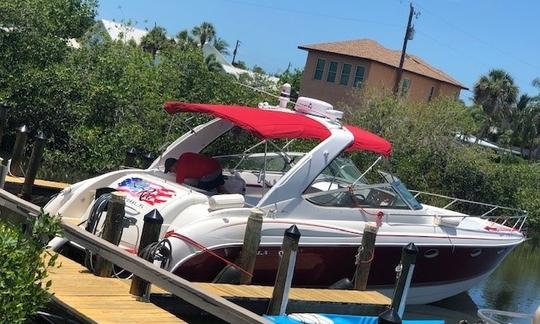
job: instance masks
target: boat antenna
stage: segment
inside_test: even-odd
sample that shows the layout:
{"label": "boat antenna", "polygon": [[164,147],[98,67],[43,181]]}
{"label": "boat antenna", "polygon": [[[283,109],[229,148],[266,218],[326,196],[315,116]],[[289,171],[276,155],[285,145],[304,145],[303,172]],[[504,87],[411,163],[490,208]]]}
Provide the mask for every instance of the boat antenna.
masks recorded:
{"label": "boat antenna", "polygon": [[[255,91],[260,92],[277,99],[279,100],[283,98],[280,94],[278,97],[278,95],[271,93],[262,89],[245,84],[238,81],[235,81],[234,83],[239,85],[250,89]],[[291,104],[302,106],[306,108],[310,108],[309,106],[302,103],[299,103],[289,98],[289,102],[293,103]]]}
{"label": "boat antenna", "polygon": [[357,178],[352,185],[353,188],[366,174],[372,170],[374,166],[382,160],[382,156],[379,156],[372,165],[365,170],[364,173]]}

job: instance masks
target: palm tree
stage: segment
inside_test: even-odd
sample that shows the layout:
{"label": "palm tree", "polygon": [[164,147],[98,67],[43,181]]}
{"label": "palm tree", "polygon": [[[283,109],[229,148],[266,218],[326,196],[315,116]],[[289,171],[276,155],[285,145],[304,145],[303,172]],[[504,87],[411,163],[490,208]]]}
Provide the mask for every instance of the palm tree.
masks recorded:
{"label": "palm tree", "polygon": [[228,50],[229,45],[224,39],[217,37],[214,40],[213,45],[216,50],[222,54],[228,56],[230,55],[229,48]]}
{"label": "palm tree", "polygon": [[516,98],[518,93],[518,89],[514,82],[513,78],[506,72],[500,69],[495,69],[490,71],[487,75],[482,76],[474,86],[474,102],[482,107],[483,110],[487,117],[477,137],[482,138],[487,135],[492,124],[500,117],[503,112],[508,112],[516,102]]}
{"label": "palm tree", "polygon": [[165,29],[161,27],[155,26],[149,33],[142,38],[140,46],[146,51],[151,53],[154,60],[158,51],[170,45],[170,40],[167,38]]}
{"label": "palm tree", "polygon": [[194,38],[190,35],[188,30],[186,29],[181,31],[176,35],[176,39],[177,45],[181,48],[186,48],[192,46],[196,46],[196,42]]}
{"label": "palm tree", "polygon": [[216,35],[216,31],[212,23],[207,22],[203,22],[200,26],[197,26],[192,29],[192,33],[198,40],[198,42],[201,47],[208,42],[212,41],[215,37]]}

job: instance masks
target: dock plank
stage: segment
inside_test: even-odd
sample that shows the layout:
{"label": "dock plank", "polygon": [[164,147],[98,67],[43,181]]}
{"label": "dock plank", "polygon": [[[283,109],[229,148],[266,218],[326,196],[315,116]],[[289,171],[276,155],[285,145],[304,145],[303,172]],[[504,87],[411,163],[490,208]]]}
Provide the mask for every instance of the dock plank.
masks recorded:
{"label": "dock plank", "polygon": [[[48,180],[36,179],[34,183],[34,186],[40,187],[57,190],[59,191],[64,189],[70,185],[70,184],[66,183],[51,181]],[[25,179],[26,178],[22,177],[6,176],[6,183],[10,184],[9,183],[21,185],[24,183]]]}
{"label": "dock plank", "polygon": [[89,322],[102,323],[146,323],[150,322],[171,323],[185,323],[184,321],[152,303],[138,302],[136,298],[129,294],[129,284],[125,281],[112,278],[103,278],[95,276],[79,264],[65,257],[60,255],[57,262],[62,264],[59,268],[52,268],[49,272],[49,277],[52,281],[51,291],[54,295],[53,300],[61,305],[75,315]]}
{"label": "dock plank", "polygon": [[[339,303],[379,305],[386,306],[391,304],[391,299],[384,295],[376,291],[337,290],[329,289],[301,288],[291,288],[289,295],[289,300],[316,302]],[[193,284],[200,288],[209,292],[225,298],[266,299],[271,299],[273,287],[268,286],[250,285],[241,285],[214,283],[202,283],[198,282]],[[152,286],[152,293],[167,293],[167,292],[155,286]]]}

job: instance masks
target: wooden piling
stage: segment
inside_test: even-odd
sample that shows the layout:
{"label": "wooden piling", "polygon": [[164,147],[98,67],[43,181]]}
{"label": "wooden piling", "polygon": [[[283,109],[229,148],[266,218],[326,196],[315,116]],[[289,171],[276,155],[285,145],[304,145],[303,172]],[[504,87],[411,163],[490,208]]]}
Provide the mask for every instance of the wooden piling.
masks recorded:
{"label": "wooden piling", "polygon": [[261,238],[261,232],[264,212],[257,208],[252,209],[247,222],[242,249],[240,257],[239,266],[247,272],[247,273],[242,272],[240,278],[240,284],[251,284],[252,277],[247,274],[248,273],[252,274],[254,269]]}
{"label": "wooden piling", "polygon": [[358,255],[356,263],[356,269],[354,281],[354,288],[357,290],[365,290],[367,285],[371,264],[374,254],[375,244],[378,228],[378,227],[370,224],[366,224],[363,232],[362,241],[361,245],[358,250]]}
{"label": "wooden piling", "polygon": [[[115,245],[119,245],[123,230],[123,223],[125,212],[125,200],[126,194],[122,192],[112,192],[110,200],[108,204],[105,222],[102,234],[103,239]],[[94,271],[95,274],[101,277],[111,277],[113,264],[107,260],[98,255],[97,257],[96,264]]]}
{"label": "wooden piling", "polygon": [[46,138],[41,132],[36,135],[34,144],[30,160],[26,170],[25,179],[21,192],[21,198],[26,200],[30,200],[32,193],[35,180],[39,167],[41,163],[43,152],[45,146]]}
{"label": "wooden piling", "polygon": [[154,154],[150,152],[145,155],[144,156],[144,168],[148,168],[152,163],[155,159],[155,158]]}
{"label": "wooden piling", "polygon": [[0,159],[0,189],[4,189],[7,175],[8,171],[8,169],[3,159],[1,157]]}
{"label": "wooden piling", "polygon": [[126,151],[126,156],[124,162],[124,166],[129,167],[133,167],[135,158],[137,153],[136,149],[132,147]]}
{"label": "wooden piling", "polygon": [[[161,228],[164,220],[158,210],[156,208],[144,216],[144,222],[138,252],[138,256],[144,258],[148,261],[153,262],[153,256],[150,255],[146,256],[142,255],[144,249],[149,245],[158,241],[159,239]],[[150,283],[134,275],[131,282],[130,293],[139,297],[143,301],[148,301],[148,295],[150,287]]]}
{"label": "wooden piling", "polygon": [[5,132],[5,128],[7,123],[8,113],[10,106],[5,102],[0,102],[0,146],[1,148],[2,139]]}
{"label": "wooden piling", "polygon": [[11,174],[18,176],[22,175],[21,168],[21,163],[24,155],[24,151],[26,144],[28,133],[28,128],[24,125],[17,129],[17,133],[15,142],[12,153],[11,162]]}
{"label": "wooden piling", "polygon": [[285,313],[288,301],[288,296],[292,281],[298,249],[298,245],[301,235],[301,234],[296,225],[293,225],[285,231],[281,252],[281,260],[278,269],[277,275],[268,309],[267,314],[272,315],[279,315]]}

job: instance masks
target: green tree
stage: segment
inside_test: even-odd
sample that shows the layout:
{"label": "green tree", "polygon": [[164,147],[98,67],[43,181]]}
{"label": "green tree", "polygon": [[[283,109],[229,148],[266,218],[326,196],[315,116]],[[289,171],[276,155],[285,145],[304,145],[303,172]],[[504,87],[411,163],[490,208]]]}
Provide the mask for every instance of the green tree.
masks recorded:
{"label": "green tree", "polygon": [[215,28],[213,24],[208,22],[204,22],[200,24],[202,25],[197,26],[192,29],[192,33],[196,38],[200,47],[201,47],[208,42],[212,41],[216,36],[216,32]]}
{"label": "green tree", "polygon": [[176,36],[176,42],[177,46],[183,49],[184,48],[193,47],[197,44],[195,40],[190,34],[188,30],[183,30],[179,32],[178,32]]}
{"label": "green tree", "polygon": [[93,19],[96,12],[96,0],[52,0],[48,1],[36,0],[11,0],[9,1],[0,1],[0,76],[0,96],[12,101],[12,104],[17,105],[18,93],[24,85],[24,80],[41,71],[48,66],[62,61],[70,50],[67,44],[68,39],[81,37],[88,28],[94,23]]}
{"label": "green tree", "polygon": [[143,49],[151,54],[153,59],[155,59],[157,52],[171,45],[171,41],[167,38],[165,29],[156,25],[152,30],[150,30],[148,34],[143,37],[140,44]]}
{"label": "green tree", "polygon": [[213,45],[216,50],[222,54],[228,56],[230,55],[229,49],[229,45],[224,39],[217,37],[216,37],[213,42]]}
{"label": "green tree", "polygon": [[474,86],[474,102],[482,107],[483,110],[486,115],[485,121],[478,134],[478,139],[485,137],[489,132],[491,126],[495,124],[496,121],[500,120],[501,114],[504,112],[508,112],[516,102],[518,92],[518,88],[514,83],[513,79],[506,71],[499,69],[494,69],[489,72],[488,75],[481,76]]}
{"label": "green tree", "polygon": [[220,72],[224,71],[222,66],[217,60],[214,54],[209,54],[205,59],[205,63],[209,71]]}

